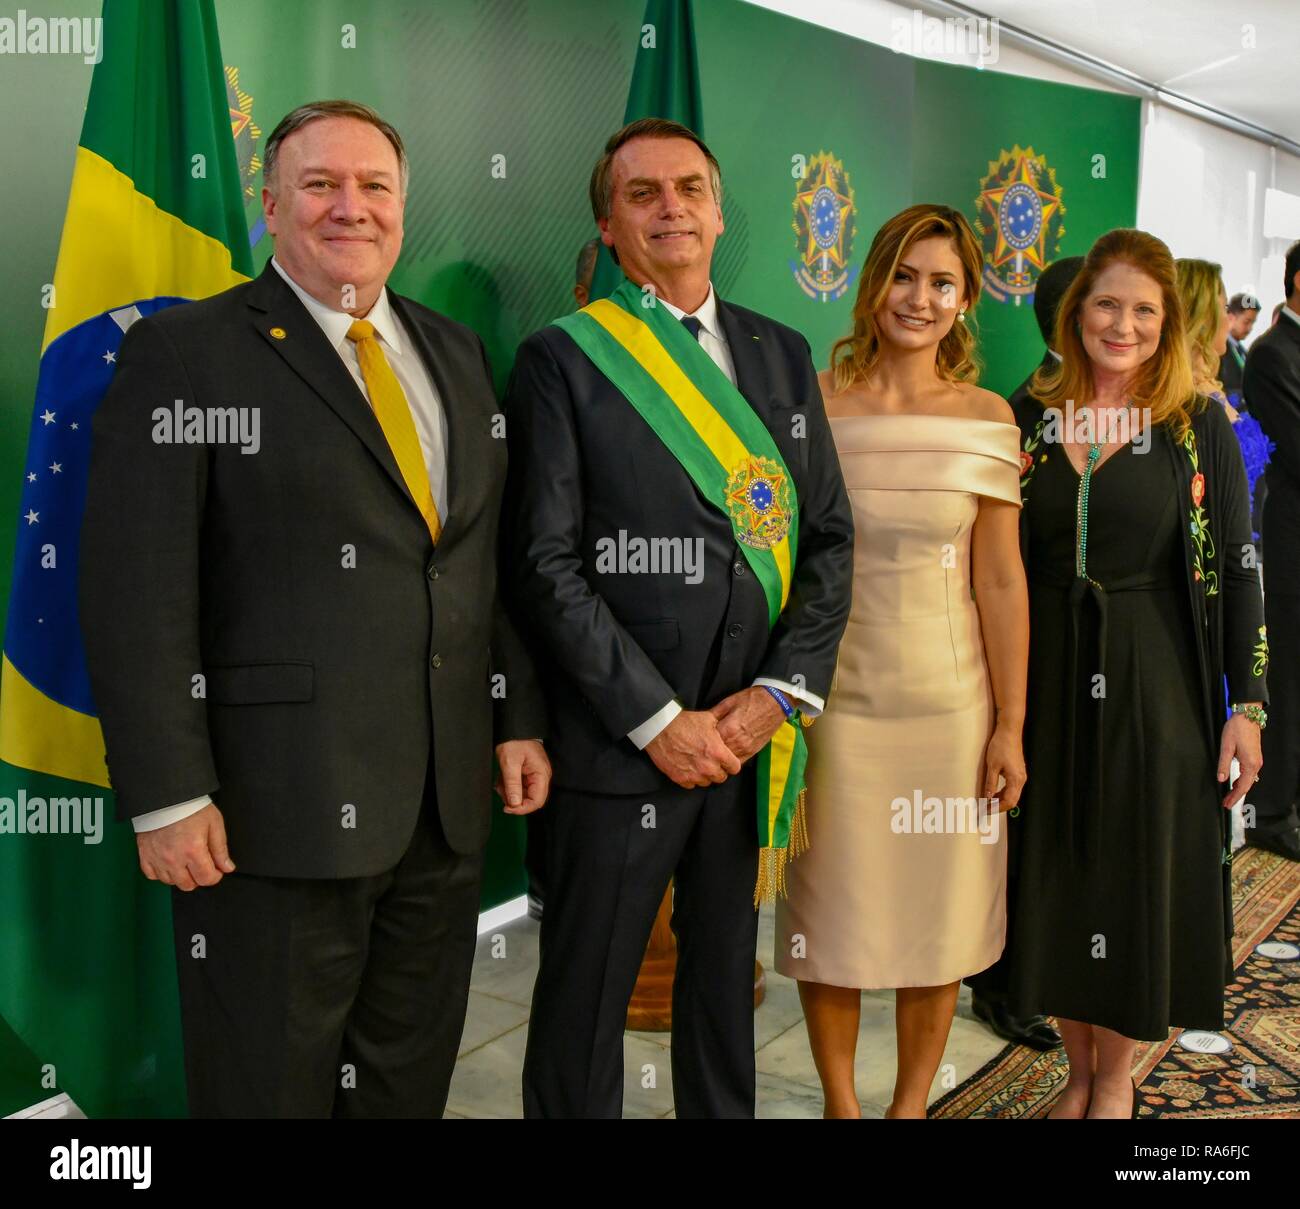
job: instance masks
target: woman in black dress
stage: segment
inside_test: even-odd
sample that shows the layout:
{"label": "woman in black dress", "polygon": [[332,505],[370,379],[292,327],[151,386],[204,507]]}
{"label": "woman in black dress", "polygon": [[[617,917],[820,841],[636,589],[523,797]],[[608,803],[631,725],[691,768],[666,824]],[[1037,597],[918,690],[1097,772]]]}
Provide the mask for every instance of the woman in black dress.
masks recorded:
{"label": "woman in black dress", "polygon": [[[1165,244],[1143,231],[1115,230],[1097,240],[1059,309],[1055,343],[1063,362],[1035,377],[1031,398],[1017,416],[1022,432],[1022,549],[1029,578],[1031,634],[1025,748],[1029,775],[1020,818],[1010,826],[1019,873],[1010,910],[1008,956],[1013,999],[1026,1014],[1042,1011],[1058,1017],[1071,1074],[1052,1116],[1128,1117],[1134,1109],[1131,1069],[1137,1040],[1164,1040],[1170,1027],[1221,1029],[1223,990],[1231,972],[1230,808],[1258,776],[1267,655],[1261,594],[1253,554],[1244,468],[1228,419],[1194,390],[1173,260]],[[1229,792],[1227,775],[1236,756],[1241,775]]]}

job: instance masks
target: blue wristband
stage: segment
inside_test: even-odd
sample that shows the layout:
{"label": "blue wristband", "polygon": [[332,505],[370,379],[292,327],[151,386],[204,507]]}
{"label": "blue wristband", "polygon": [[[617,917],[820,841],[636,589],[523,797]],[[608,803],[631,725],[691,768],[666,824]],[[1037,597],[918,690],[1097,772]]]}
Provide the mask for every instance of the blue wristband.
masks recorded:
{"label": "blue wristband", "polygon": [[781,708],[787,720],[792,720],[795,712],[793,707],[786,696],[778,689],[769,685],[763,685],[762,687],[775,699]]}

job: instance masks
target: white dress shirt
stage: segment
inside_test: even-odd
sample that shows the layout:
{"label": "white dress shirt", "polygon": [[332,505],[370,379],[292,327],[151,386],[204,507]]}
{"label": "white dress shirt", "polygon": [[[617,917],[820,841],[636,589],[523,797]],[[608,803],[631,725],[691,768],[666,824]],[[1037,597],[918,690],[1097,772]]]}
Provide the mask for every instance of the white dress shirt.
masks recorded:
{"label": "white dress shirt", "polygon": [[[445,413],[430,374],[411,337],[390,306],[386,287],[364,318],[373,325],[388,362],[398,380],[410,406],[428,474],[430,486],[440,517],[447,516],[447,426]],[[271,264],[303,304],[349,371],[367,404],[370,400],[361,372],[355,343],[346,336],[356,316],[325,306],[299,286],[272,257]],[[132,820],[135,832],[149,831],[175,823],[205,807],[211,799],[205,796],[137,816]]]}
{"label": "white dress shirt", "polygon": [[1281,315],[1288,317],[1295,323],[1300,324],[1300,314],[1292,310],[1289,306],[1284,304],[1281,313]]}
{"label": "white dress shirt", "polygon": [[[718,318],[716,296],[711,283],[705,300],[693,315],[701,324],[698,340],[701,346],[735,386],[737,381],[733,360],[725,334]],[[629,732],[628,737],[638,749],[644,749],[682,710],[681,703],[674,699],[668,702],[644,722]],[[796,690],[793,684],[761,676],[753,683],[777,688],[799,705],[809,717],[816,717],[824,709],[824,699],[805,690]],[[679,321],[688,313],[663,299],[657,300]]]}

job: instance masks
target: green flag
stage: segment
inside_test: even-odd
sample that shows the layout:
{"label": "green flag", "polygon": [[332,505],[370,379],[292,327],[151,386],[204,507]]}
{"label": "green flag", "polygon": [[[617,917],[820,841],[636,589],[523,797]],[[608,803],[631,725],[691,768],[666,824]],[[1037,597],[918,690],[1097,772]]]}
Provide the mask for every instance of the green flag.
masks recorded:
{"label": "green flag", "polygon": [[[647,0],[624,117],[624,124],[646,117],[658,117],[677,121],[703,137],[703,117],[696,42],[692,12],[694,0]],[[623,280],[623,274],[613,260],[607,247],[601,244],[588,297],[592,300],[608,297]]]}
{"label": "green flag", "polygon": [[111,381],[118,347],[129,324],[160,309],[223,291],[251,276],[251,259],[213,0],[104,0],[101,60],[94,70],[54,276],[28,444],[0,684],[0,1013],[28,1049],[9,1062],[9,1080],[31,1088],[31,1103],[65,1090],[89,1117],[182,1115],[185,1101],[169,891],[140,874],[132,829],[114,823],[103,742],[85,665],[77,608],[78,549],[95,409]]}

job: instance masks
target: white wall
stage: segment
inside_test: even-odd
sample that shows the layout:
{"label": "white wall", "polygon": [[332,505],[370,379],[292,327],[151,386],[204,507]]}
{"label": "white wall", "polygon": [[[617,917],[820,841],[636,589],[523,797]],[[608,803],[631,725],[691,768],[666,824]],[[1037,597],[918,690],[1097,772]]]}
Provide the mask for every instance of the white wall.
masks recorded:
{"label": "white wall", "polygon": [[[1265,329],[1273,305],[1282,299],[1282,256],[1290,240],[1283,238],[1266,239],[1263,234],[1265,191],[1270,187],[1300,195],[1300,158],[1161,105],[1144,103],[1144,130],[1139,192],[1138,225],[1164,238],[1176,256],[1200,257],[1223,264],[1226,292],[1249,290],[1258,296],[1264,309],[1254,335]],[[1289,238],[1300,238],[1299,228]]]}

